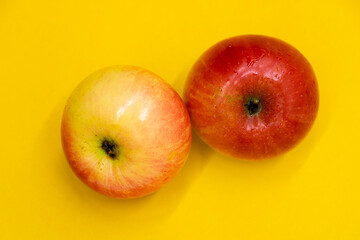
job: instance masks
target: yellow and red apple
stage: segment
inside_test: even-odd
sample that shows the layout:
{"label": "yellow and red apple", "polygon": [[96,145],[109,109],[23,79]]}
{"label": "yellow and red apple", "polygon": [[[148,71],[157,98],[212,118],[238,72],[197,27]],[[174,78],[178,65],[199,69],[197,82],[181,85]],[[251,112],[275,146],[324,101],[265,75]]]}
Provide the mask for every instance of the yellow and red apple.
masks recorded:
{"label": "yellow and red apple", "polygon": [[185,106],[181,99],[174,89],[161,78],[150,71],[138,67],[126,66],[115,66],[98,71],[86,78],[73,92],[67,102],[63,115],[61,132],[63,147],[66,157],[72,169],[82,181],[95,190],[105,195],[117,198],[134,198],[144,196],[157,191],[174,177],[183,166],[189,153],[191,142],[191,126],[189,116]]}

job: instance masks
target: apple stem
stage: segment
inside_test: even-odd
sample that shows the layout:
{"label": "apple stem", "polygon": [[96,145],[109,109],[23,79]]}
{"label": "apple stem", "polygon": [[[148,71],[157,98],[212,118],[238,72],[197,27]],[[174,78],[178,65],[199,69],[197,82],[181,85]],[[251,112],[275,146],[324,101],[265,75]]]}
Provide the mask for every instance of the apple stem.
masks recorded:
{"label": "apple stem", "polygon": [[117,144],[113,140],[105,139],[104,139],[101,146],[102,148],[105,152],[110,158],[115,159],[118,157],[119,153],[119,148]]}
{"label": "apple stem", "polygon": [[253,116],[257,114],[261,111],[261,102],[259,98],[255,97],[252,96],[251,98],[250,96],[244,105],[244,106],[246,110],[250,116]]}

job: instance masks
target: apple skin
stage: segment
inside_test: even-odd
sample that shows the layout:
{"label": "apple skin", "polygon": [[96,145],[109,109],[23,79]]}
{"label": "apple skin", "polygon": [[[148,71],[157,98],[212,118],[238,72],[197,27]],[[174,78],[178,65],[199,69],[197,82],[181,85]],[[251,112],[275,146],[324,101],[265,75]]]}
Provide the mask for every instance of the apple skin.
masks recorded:
{"label": "apple skin", "polygon": [[[310,64],[298,50],[283,41],[271,37],[256,35],[243,35],[224,40],[216,44],[206,51],[195,64],[189,74],[184,92],[185,102],[189,112],[193,127],[202,140],[217,150],[232,157],[246,159],[259,159],[270,158],[290,150],[304,138],[311,128],[317,115],[319,103],[318,87],[315,74]],[[261,109],[255,114],[251,115],[247,107],[249,102],[253,97],[261,102]]]}
{"label": "apple skin", "polygon": [[[61,132],[63,149],[70,166],[79,178],[91,188],[105,195],[116,198],[135,198],[145,196],[158,190],[173,178],[183,166],[188,156],[191,143],[191,122],[186,108],[180,97],[173,88],[158,76],[147,70],[138,67],[128,66],[114,66],[95,72],[80,83],[68,100],[63,114]],[[114,151],[109,151],[109,144],[112,145]]]}

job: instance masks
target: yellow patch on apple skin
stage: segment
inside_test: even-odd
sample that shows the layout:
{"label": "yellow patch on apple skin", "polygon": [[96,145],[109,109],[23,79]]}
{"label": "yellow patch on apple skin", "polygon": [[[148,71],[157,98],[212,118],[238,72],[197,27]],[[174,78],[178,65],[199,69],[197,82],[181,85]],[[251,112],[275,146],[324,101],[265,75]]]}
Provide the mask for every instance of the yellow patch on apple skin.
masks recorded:
{"label": "yellow patch on apple skin", "polygon": [[177,151],[173,151],[173,153],[172,151],[168,158],[168,161],[172,161],[177,154]]}

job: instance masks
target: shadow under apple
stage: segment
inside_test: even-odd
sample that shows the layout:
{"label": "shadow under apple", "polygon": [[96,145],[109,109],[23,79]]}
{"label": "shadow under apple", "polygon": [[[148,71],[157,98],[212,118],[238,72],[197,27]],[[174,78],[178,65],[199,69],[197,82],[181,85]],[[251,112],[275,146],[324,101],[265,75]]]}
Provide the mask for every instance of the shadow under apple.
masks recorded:
{"label": "shadow under apple", "polygon": [[[44,125],[40,134],[40,142],[42,146],[44,155],[42,159],[48,159],[46,171],[51,171],[51,177],[43,187],[50,185],[54,188],[47,192],[47,196],[42,201],[52,201],[52,197],[59,199],[55,203],[65,201],[64,205],[71,205],[75,208],[81,208],[81,211],[85,211],[92,215],[102,214],[101,219],[106,219],[106,221],[117,221],[119,225],[128,226],[137,224],[140,218],[144,224],[155,225],[159,222],[166,220],[178,206],[182,198],[186,193],[194,179],[200,174],[208,159],[207,155],[213,151],[206,146],[193,134],[192,148],[188,159],[183,168],[175,178],[163,188],[157,192],[141,198],[125,200],[111,198],[100,194],[87,187],[72,171],[66,159],[61,146],[60,128],[62,113],[65,101],[54,107],[53,111]],[[50,174],[41,173],[44,177]],[[64,214],[75,214],[73,213],[66,213],[66,209]]]}
{"label": "shadow under apple", "polygon": [[218,152],[214,153],[218,155],[212,159],[217,166],[217,170],[227,172],[228,180],[234,179],[238,183],[240,183],[241,187],[248,188],[253,188],[257,186],[260,188],[267,184],[268,187],[277,186],[289,181],[292,177],[296,176],[297,172],[301,170],[310,158],[314,160],[311,156],[315,149],[326,128],[326,124],[318,124],[317,121],[307,136],[296,146],[293,149],[286,153],[270,159],[258,160],[253,160],[237,159],[226,156]]}

